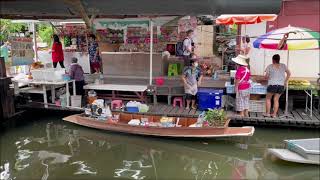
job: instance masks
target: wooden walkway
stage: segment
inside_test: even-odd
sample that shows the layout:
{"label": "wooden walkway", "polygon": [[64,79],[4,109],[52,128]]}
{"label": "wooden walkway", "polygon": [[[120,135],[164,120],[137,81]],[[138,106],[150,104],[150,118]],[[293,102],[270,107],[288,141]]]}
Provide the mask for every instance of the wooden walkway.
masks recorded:
{"label": "wooden walkway", "polygon": [[248,118],[244,118],[236,116],[235,116],[233,112],[229,112],[229,116],[232,117],[232,122],[236,124],[254,125],[265,126],[279,126],[296,127],[300,127],[315,128],[319,129],[320,127],[320,115],[318,111],[316,110],[313,111],[313,115],[311,117],[309,113],[305,113],[304,109],[296,109],[291,111],[290,110],[289,115],[293,117],[291,118],[279,118],[279,116],[283,115],[283,111],[281,110],[277,118],[269,118],[263,117],[262,113],[250,113],[250,115]]}
{"label": "wooden walkway", "polygon": [[[235,124],[247,125],[264,126],[282,126],[299,127],[320,128],[320,115],[318,111],[314,110],[311,117],[309,113],[305,113],[303,109],[297,109],[289,112],[292,118],[269,118],[263,117],[263,113],[258,113],[250,112],[248,118],[239,117],[233,112],[229,111],[227,112],[232,121],[231,122]],[[169,116],[197,117],[202,111],[191,110],[187,110],[184,108],[175,107],[166,105],[160,105],[151,105],[148,114],[159,114]],[[281,109],[278,116],[282,116],[284,113]]]}
{"label": "wooden walkway", "polygon": [[[265,126],[279,126],[294,127],[315,128],[320,129],[320,115],[318,111],[314,109],[313,116],[311,116],[307,113],[305,113],[303,109],[298,109],[293,111],[290,111],[290,115],[294,117],[292,119],[288,118],[287,119],[279,118],[267,118],[262,116],[262,113],[255,113],[251,112],[248,118],[244,118],[236,116],[234,112],[230,111],[226,112],[231,119],[231,123],[234,125],[242,125]],[[163,104],[159,104],[155,105],[150,105],[149,112],[140,114],[157,114],[165,116],[193,117],[197,117],[202,112],[193,109],[187,110],[185,108],[175,107]],[[25,105],[20,106],[21,109],[45,109],[43,105],[44,104],[32,102]],[[63,108],[50,105],[49,106],[48,110],[52,110],[57,111],[59,110],[63,111],[84,112],[80,109],[67,108]],[[278,115],[280,116],[283,115],[283,111],[280,111]]]}

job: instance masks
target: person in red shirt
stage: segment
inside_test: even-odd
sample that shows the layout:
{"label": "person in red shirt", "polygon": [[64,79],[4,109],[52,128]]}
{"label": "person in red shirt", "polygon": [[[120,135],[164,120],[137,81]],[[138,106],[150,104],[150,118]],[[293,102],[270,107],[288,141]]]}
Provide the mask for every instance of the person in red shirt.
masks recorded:
{"label": "person in red shirt", "polygon": [[53,37],[54,43],[53,41],[52,50],[52,55],[53,67],[56,68],[57,66],[58,61],[59,63],[61,67],[61,68],[65,68],[64,65],[64,56],[62,48],[62,44],[59,39],[58,35],[54,34]]}

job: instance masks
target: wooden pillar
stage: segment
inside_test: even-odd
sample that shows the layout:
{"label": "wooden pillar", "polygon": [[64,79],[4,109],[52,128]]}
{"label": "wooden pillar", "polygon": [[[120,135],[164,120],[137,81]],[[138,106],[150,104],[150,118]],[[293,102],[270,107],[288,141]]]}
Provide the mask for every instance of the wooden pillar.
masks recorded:
{"label": "wooden pillar", "polygon": [[6,77],[6,70],[4,57],[0,57],[0,77]]}
{"label": "wooden pillar", "polygon": [[11,83],[11,78],[7,77],[0,77],[0,118],[1,120],[10,118],[11,117],[15,114],[14,101],[14,91],[13,89],[9,87]]}

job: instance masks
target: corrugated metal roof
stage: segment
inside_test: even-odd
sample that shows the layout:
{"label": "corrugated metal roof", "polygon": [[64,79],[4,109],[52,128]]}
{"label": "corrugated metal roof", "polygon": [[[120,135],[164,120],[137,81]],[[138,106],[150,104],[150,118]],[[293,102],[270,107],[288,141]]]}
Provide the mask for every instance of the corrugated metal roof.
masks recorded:
{"label": "corrugated metal roof", "polygon": [[[281,4],[281,0],[200,0],[103,0],[80,0],[86,12],[89,16],[92,15],[106,16],[115,15],[121,16],[128,15],[206,15],[232,14],[258,14],[273,13],[277,14],[279,12]],[[18,0],[20,1],[12,0],[1,0],[0,5],[1,9],[0,14],[2,18],[26,18],[30,19],[53,18],[57,19],[62,18],[79,18],[80,16],[76,8],[68,3],[66,2],[71,0]]]}

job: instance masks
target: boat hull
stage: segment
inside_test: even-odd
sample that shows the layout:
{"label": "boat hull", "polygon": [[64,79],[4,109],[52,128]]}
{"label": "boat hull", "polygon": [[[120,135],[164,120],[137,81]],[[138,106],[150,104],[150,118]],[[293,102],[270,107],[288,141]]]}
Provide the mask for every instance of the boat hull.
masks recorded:
{"label": "boat hull", "polygon": [[123,123],[108,123],[105,121],[97,120],[92,118],[86,117],[79,115],[73,115],[63,118],[63,120],[76,124],[87,127],[103,130],[132,134],[150,136],[166,137],[187,138],[213,138],[224,137],[247,136],[252,136],[254,132],[254,127],[204,127],[198,128],[194,127],[152,127],[134,126]]}
{"label": "boat hull", "polygon": [[267,153],[276,157],[282,160],[295,163],[309,164],[320,165],[319,157],[318,156],[318,160],[312,159],[314,160],[307,159],[297,153],[294,152],[287,149],[275,149],[272,148],[268,149]]}

